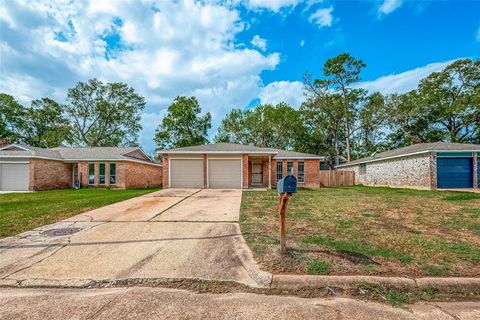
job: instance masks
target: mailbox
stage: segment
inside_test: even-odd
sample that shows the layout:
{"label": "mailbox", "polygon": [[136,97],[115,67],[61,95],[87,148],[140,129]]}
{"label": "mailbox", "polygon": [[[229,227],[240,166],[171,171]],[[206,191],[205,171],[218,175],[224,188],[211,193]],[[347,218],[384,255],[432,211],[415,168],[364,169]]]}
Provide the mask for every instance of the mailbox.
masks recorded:
{"label": "mailbox", "polygon": [[289,193],[287,194],[296,193],[297,191],[297,180],[295,176],[293,175],[288,175],[278,181],[277,184],[277,193]]}

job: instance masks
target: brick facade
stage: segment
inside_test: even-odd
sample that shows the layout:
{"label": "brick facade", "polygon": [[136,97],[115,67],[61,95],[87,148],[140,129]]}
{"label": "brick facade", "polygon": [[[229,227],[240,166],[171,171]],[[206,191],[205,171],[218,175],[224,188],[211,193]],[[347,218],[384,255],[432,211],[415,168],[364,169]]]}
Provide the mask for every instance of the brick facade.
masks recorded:
{"label": "brick facade", "polygon": [[169,186],[169,158],[168,154],[163,154],[162,157],[162,182],[163,188],[168,188]]}
{"label": "brick facade", "polygon": [[61,161],[41,159],[30,159],[29,164],[29,189],[34,191],[57,189],[63,189],[72,187],[72,164]]}
{"label": "brick facade", "polygon": [[429,153],[427,154],[413,155],[392,159],[388,159],[366,163],[366,174],[360,174],[360,165],[354,165],[347,167],[338,168],[338,170],[345,171],[355,171],[355,184],[362,184],[372,186],[412,187],[422,189],[429,189],[436,188],[436,162],[434,156]]}
{"label": "brick facade", "polygon": [[[162,185],[162,168],[157,165],[153,165],[146,163],[127,161],[115,161],[111,162],[105,161],[78,161],[78,178],[81,179],[81,183],[82,187],[107,187],[123,189],[128,188],[136,188],[158,186]],[[116,178],[115,184],[110,185],[110,163],[116,163]],[[105,163],[105,184],[99,184],[99,171],[100,163]],[[95,168],[94,175],[95,177],[93,185],[88,183],[89,171],[89,164],[93,163]]]}

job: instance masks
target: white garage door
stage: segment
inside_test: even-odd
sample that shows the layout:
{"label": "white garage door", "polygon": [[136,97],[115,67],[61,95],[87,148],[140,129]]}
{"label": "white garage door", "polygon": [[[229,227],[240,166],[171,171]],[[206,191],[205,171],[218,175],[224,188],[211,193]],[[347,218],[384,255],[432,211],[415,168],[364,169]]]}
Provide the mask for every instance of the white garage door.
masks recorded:
{"label": "white garage door", "polygon": [[29,189],[29,167],[28,163],[0,163],[0,190],[5,191],[25,191]]}
{"label": "white garage door", "polygon": [[209,188],[226,188],[237,189],[241,188],[241,159],[209,159],[208,162]]}
{"label": "white garage door", "polygon": [[170,188],[203,188],[204,186],[203,159],[170,159]]}

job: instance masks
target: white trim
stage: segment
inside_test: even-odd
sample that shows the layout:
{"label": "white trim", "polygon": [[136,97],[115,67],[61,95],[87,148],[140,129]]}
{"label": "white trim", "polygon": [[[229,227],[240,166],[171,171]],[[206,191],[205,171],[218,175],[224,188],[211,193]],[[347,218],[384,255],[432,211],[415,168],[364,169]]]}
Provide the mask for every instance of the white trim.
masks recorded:
{"label": "white trim", "polygon": [[178,160],[203,160],[203,157],[172,157],[174,158],[169,157],[169,159]]}
{"label": "white trim", "polygon": [[291,156],[287,157],[275,157],[272,159],[277,160],[285,160],[296,159],[300,160],[305,159],[312,159],[325,160],[325,157],[315,156]]}
{"label": "white trim", "polygon": [[207,159],[218,160],[237,160],[242,158],[240,157],[207,157]]}
{"label": "white trim", "polygon": [[0,159],[0,163],[13,164],[28,164],[31,162],[27,161],[1,161]]}
{"label": "white trim", "polygon": [[44,159],[48,160],[61,161],[67,163],[71,162],[86,161],[109,161],[114,162],[125,161],[132,162],[141,163],[149,165],[157,166],[161,167],[162,165],[161,164],[153,163],[146,161],[137,160],[133,159],[79,159],[70,159],[45,157],[41,156],[27,155],[0,155],[0,159],[3,158],[11,158],[28,159],[32,158],[37,159]]}
{"label": "white trim", "polygon": [[349,163],[343,164],[336,166],[336,168],[354,166],[354,165],[358,165],[363,163],[367,163],[380,161],[397,158],[406,157],[415,155],[419,155],[421,154],[434,152],[435,153],[464,153],[471,152],[473,153],[480,152],[480,148],[476,150],[428,150],[409,153],[398,155],[387,157],[376,159],[372,159],[353,163]]}
{"label": "white trim", "polygon": [[242,156],[240,157],[241,161],[241,184],[240,189],[243,189],[244,188],[243,183],[243,165],[244,159],[243,161],[244,157]]}
{"label": "white trim", "polygon": [[32,151],[32,150],[16,144],[11,144],[0,148],[0,151],[10,149],[8,148],[15,147],[21,149],[25,151]]}
{"label": "white trim", "polygon": [[264,155],[271,154],[276,154],[279,152],[275,151],[224,151],[207,151],[203,150],[205,151],[160,151],[157,153],[162,154],[213,154],[266,154]]}

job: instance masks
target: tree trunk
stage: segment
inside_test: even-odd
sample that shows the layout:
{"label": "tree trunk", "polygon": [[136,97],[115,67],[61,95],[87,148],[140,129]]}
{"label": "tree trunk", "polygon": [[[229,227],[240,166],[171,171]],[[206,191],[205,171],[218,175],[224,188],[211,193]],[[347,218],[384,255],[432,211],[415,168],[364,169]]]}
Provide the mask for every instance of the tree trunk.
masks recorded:
{"label": "tree trunk", "polygon": [[348,102],[346,94],[346,90],[347,89],[343,88],[344,107],[345,117],[345,132],[346,148],[347,158],[347,162],[350,162],[351,158],[350,136],[349,118],[348,115]]}

